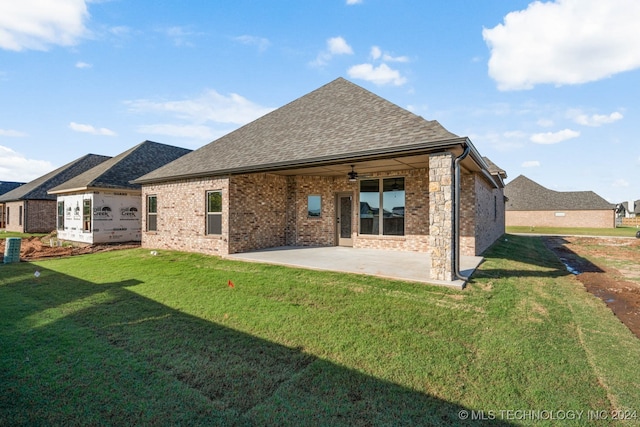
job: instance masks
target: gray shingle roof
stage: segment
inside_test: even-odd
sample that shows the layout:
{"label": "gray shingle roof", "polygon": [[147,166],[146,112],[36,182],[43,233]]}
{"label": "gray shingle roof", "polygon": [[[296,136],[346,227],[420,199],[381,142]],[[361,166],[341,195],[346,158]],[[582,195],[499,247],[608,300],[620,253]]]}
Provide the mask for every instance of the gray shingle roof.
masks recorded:
{"label": "gray shingle roof", "polygon": [[107,156],[88,154],[53,171],[0,196],[0,202],[23,200],[57,200],[56,196],[47,194],[50,189],[64,182],[111,158]]}
{"label": "gray shingle roof", "polygon": [[511,211],[532,211],[555,210],[605,210],[614,209],[615,205],[607,202],[606,200],[591,191],[560,192],[548,189],[533,181],[523,175],[520,175],[505,186],[504,194],[508,199],[506,205],[506,210]]}
{"label": "gray shingle roof", "polygon": [[441,142],[460,138],[434,121],[428,121],[342,78],[339,78],[289,103],[181,158],[138,179],[137,182],[151,182],[181,178],[244,172],[271,170],[288,166],[300,166],[325,161],[333,161],[352,158],[362,154],[385,150],[391,151],[416,145]]}
{"label": "gray shingle roof", "polygon": [[128,150],[65,182],[51,189],[50,192],[55,193],[79,189],[96,188],[125,189],[139,189],[140,185],[129,182],[137,178],[179,158],[192,151],[187,149],[150,141],[145,141]]}
{"label": "gray shingle roof", "polygon": [[487,164],[489,173],[493,175],[498,175],[504,179],[508,176],[507,175],[506,171],[498,166],[494,163],[487,157],[482,156],[484,157],[482,157],[486,164]]}
{"label": "gray shingle roof", "polygon": [[24,184],[19,182],[0,181],[0,195],[4,194]]}
{"label": "gray shingle roof", "polygon": [[[629,213],[635,213],[636,215],[640,214],[640,200],[637,200],[632,203],[634,203],[634,207],[633,212]],[[629,202],[627,201],[620,203],[619,206],[624,209],[619,211],[624,212],[629,212]]]}

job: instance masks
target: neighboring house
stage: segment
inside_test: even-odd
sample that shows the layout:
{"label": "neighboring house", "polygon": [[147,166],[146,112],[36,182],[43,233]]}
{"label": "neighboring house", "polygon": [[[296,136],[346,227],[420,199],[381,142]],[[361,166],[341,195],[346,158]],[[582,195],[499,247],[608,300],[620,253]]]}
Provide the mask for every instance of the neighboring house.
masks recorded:
{"label": "neighboring house", "polygon": [[344,79],[340,78],[135,181],[142,185],[144,218],[142,241],[144,247],[173,249],[222,255],[282,246],[344,246],[428,252],[431,258],[430,279],[450,282],[458,277],[460,255],[479,255],[504,233],[503,174],[491,170],[469,139],[449,132],[436,121],[428,121]]}
{"label": "neighboring house", "polygon": [[56,230],[56,197],[47,193],[48,190],[109,159],[111,157],[92,154],[88,154],[45,175],[18,187],[0,196],[0,204],[4,204],[4,209],[6,222],[5,227],[7,231],[30,233],[46,233]]}
{"label": "neighboring house", "polygon": [[619,203],[616,207],[616,213],[619,218],[631,218],[640,217],[640,200],[633,201],[632,200]]}
{"label": "neighboring house", "polygon": [[141,204],[140,185],[129,182],[192,151],[151,141],[144,141],[136,146],[65,182],[49,190],[49,194],[57,198],[57,220],[56,225],[59,240],[92,244],[98,243],[140,241],[141,219]]}
{"label": "neighboring house", "polygon": [[505,195],[508,199],[506,206],[506,226],[548,227],[615,228],[615,206],[593,192],[589,191],[560,192],[548,189],[524,176],[520,175],[505,186]]}
{"label": "neighboring house", "polygon": [[[16,182],[0,181],[0,196],[24,184],[25,183]],[[0,229],[5,228],[5,203],[0,201]]]}

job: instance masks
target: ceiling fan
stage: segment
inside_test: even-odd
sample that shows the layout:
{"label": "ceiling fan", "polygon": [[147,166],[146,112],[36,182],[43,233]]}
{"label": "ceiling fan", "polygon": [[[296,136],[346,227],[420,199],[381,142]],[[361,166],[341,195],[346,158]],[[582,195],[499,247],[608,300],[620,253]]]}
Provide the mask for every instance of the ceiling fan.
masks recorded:
{"label": "ceiling fan", "polygon": [[351,165],[351,171],[347,173],[348,177],[348,181],[351,182],[356,182],[358,177],[358,173],[356,171],[355,173],[354,165]]}

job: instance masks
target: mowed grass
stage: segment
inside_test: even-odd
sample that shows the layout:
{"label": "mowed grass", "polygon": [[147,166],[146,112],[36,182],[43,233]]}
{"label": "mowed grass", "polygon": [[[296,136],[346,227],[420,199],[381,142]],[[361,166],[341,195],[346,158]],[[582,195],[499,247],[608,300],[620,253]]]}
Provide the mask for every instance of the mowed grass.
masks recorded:
{"label": "mowed grass", "polygon": [[505,228],[508,233],[540,234],[559,235],[586,235],[599,236],[622,237],[635,237],[636,234],[640,229],[635,227],[623,226],[612,228],[580,228],[558,227],[544,227],[522,226],[510,226]]}
{"label": "mowed grass", "polygon": [[[40,262],[0,265],[0,425],[480,425],[558,425],[558,419],[536,419],[575,411],[575,419],[562,419],[563,425],[587,425],[589,411],[611,415],[613,410],[629,410],[627,419],[640,409],[640,343],[599,300],[587,293],[536,237],[506,236],[488,254],[465,291],[361,276],[312,271],[232,261],[195,254],[161,251],[155,256],[145,249],[116,251]],[[610,415],[597,425],[617,424]],[[623,425],[638,425],[633,419]]]}

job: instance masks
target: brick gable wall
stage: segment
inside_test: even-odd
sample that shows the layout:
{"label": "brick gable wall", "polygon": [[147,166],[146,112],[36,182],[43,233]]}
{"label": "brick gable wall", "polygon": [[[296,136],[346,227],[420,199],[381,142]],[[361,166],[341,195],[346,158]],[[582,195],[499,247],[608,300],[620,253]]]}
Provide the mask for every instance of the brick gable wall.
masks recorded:
{"label": "brick gable wall", "polygon": [[[573,227],[596,228],[615,228],[615,214],[613,209],[609,210],[568,210],[546,211],[506,211],[506,226],[512,226],[545,227]],[[556,213],[564,214],[564,216],[556,216]]]}

